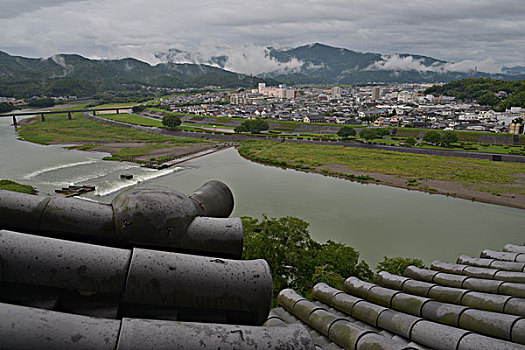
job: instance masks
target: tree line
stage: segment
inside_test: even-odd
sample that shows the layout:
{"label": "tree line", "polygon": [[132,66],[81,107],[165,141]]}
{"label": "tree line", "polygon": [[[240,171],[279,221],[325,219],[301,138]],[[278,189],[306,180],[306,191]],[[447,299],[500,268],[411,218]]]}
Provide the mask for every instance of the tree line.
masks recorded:
{"label": "tree line", "polygon": [[467,79],[463,79],[451,82],[441,86],[434,86],[425,90],[425,94],[452,96],[468,102],[476,102],[482,105],[490,106],[499,111],[503,111],[511,107],[521,107],[525,108],[525,80],[517,81],[506,81],[486,78],[476,79],[471,78]]}

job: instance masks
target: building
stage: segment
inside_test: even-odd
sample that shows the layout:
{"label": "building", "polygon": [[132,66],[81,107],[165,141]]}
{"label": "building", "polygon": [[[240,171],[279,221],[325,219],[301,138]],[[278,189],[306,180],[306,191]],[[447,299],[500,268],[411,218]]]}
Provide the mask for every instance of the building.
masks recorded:
{"label": "building", "polygon": [[303,118],[303,122],[306,123],[324,123],[325,121],[325,117],[319,114],[308,114]]}
{"label": "building", "polygon": [[372,88],[372,101],[379,101],[381,97],[381,91],[380,87],[376,87],[378,86]]}
{"label": "building", "polygon": [[235,93],[230,96],[230,102],[231,104],[240,105],[244,105],[250,103],[250,100],[247,94],[242,93],[238,93],[238,94]]}
{"label": "building", "polygon": [[258,86],[258,93],[267,97],[274,97],[284,99],[291,99],[295,98],[295,89],[291,88],[289,88],[284,84],[282,84],[277,87],[266,87],[266,83],[259,83]]}
{"label": "building", "polygon": [[332,99],[337,99],[341,98],[342,93],[342,89],[339,86],[335,86],[331,88],[331,93]]}

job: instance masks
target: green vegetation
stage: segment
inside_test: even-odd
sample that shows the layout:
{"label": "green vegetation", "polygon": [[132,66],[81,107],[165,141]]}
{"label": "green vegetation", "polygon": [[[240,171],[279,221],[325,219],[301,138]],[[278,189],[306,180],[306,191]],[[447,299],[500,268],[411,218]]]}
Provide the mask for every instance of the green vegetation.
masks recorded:
{"label": "green vegetation", "polygon": [[[442,86],[434,86],[424,91],[428,94],[452,96],[465,101],[476,101],[481,104],[490,106],[500,110],[515,106],[518,107],[525,107],[525,80],[517,81],[508,81],[489,79],[464,79],[451,82]],[[504,95],[499,93],[504,91]]]}
{"label": "green vegetation", "polygon": [[269,129],[269,125],[267,121],[260,119],[255,119],[253,120],[247,120],[243,122],[240,126],[234,128],[234,131],[238,133],[241,132],[250,132],[256,134],[260,133],[262,131],[267,130]]}
{"label": "green vegetation", "polygon": [[240,154],[246,158],[270,164],[278,164],[282,166],[289,166],[301,169],[318,169],[322,166],[328,167],[334,164],[348,167],[348,173],[355,171],[367,173],[379,173],[398,176],[405,179],[436,180],[453,182],[473,189],[491,193],[495,191],[501,193],[525,194],[525,185],[519,181],[519,177],[525,175],[525,164],[515,163],[440,156],[434,156],[349,147],[309,144],[280,143],[273,141],[247,140],[243,142],[239,150]]}
{"label": "green vegetation", "polygon": [[344,125],[346,126],[342,126],[337,133],[338,136],[345,140],[352,136],[356,136],[356,132],[355,128],[348,126]]}
{"label": "green vegetation", "polygon": [[[247,260],[254,259],[265,259],[270,267],[273,280],[273,301],[275,306],[275,300],[278,294],[282,289],[291,288],[310,299],[313,286],[318,283],[326,283],[335,288],[342,290],[344,279],[353,276],[366,281],[373,280],[373,274],[366,262],[359,259],[359,253],[353,248],[345,244],[328,241],[322,244],[315,241],[310,236],[308,223],[296,217],[269,218],[264,215],[262,219],[247,217],[242,218],[245,235],[245,240],[242,258]],[[384,257],[383,261],[379,262],[376,268],[376,272],[385,271],[401,276],[406,266],[413,265],[422,268],[426,268],[420,259],[397,257]]]}
{"label": "green vegetation", "polygon": [[427,131],[423,138],[423,141],[437,146],[446,147],[451,147],[453,144],[458,142],[458,137],[456,133],[449,131],[443,133],[433,130],[429,130],[431,131]]}
{"label": "green vegetation", "polygon": [[46,116],[46,122],[40,122],[36,117],[34,123],[23,125],[18,130],[20,139],[41,144],[48,144],[52,142],[66,143],[77,142],[123,142],[130,141],[156,143],[162,143],[169,142],[174,145],[206,142],[200,139],[171,137],[132,129],[119,126],[108,125],[82,117],[82,113],[75,113],[72,120],[67,120],[67,114],[55,114]]}
{"label": "green vegetation", "polygon": [[417,141],[414,137],[408,137],[407,139],[406,137],[405,143],[410,146],[412,146],[416,145]]}
{"label": "green vegetation", "polygon": [[12,103],[8,102],[0,102],[0,113],[10,112],[10,111],[14,110],[14,107]]}
{"label": "green vegetation", "polygon": [[265,259],[268,263],[272,273],[273,281],[274,301],[280,290],[287,288],[292,288],[305,296],[311,292],[313,285],[320,282],[328,283],[337,288],[342,288],[342,283],[348,276],[355,276],[361,279],[368,280],[373,276],[372,272],[366,263],[359,259],[359,253],[347,245],[331,241],[321,244],[314,241],[310,236],[308,228],[309,224],[301,219],[293,217],[271,218],[265,216],[260,220],[249,217],[243,217],[243,224],[245,235],[243,254],[243,259]]}
{"label": "green vegetation", "polygon": [[433,130],[429,130],[431,131],[426,132],[423,138],[423,141],[426,142],[436,145],[440,142],[441,138],[441,134],[437,131]]}
{"label": "green vegetation", "polygon": [[420,268],[428,268],[424,264],[422,260],[413,258],[393,257],[387,257],[385,256],[382,261],[378,263],[375,269],[378,272],[385,271],[393,274],[402,276],[405,270],[408,266],[413,265]]}
{"label": "green vegetation", "polygon": [[53,99],[49,98],[34,98],[32,99],[28,99],[28,103],[29,107],[51,107],[55,105],[55,101]]}
{"label": "green vegetation", "polygon": [[160,128],[166,127],[162,123],[162,121],[138,115],[132,114],[100,114],[99,117],[112,120],[124,122],[130,124],[155,127],[162,127]]}
{"label": "green vegetation", "polygon": [[147,97],[160,96],[161,92],[150,88],[173,88],[219,86],[236,88],[240,86],[253,87],[259,82],[266,82],[270,85],[275,85],[276,81],[231,72],[210,66],[187,64],[175,65],[171,63],[163,63],[153,66],[141,61],[131,58],[115,60],[91,60],[78,55],[58,55],[63,64],[58,66],[53,59],[35,59],[13,56],[0,52],[0,90],[3,96],[21,97],[25,98],[35,96],[66,96],[93,97],[104,101],[123,102],[136,101]]}
{"label": "green vegetation", "polygon": [[181,125],[181,121],[179,117],[174,115],[168,115],[162,118],[162,124],[166,127],[170,129],[174,129]]}
{"label": "green vegetation", "polygon": [[381,139],[382,137],[390,135],[390,133],[388,129],[384,128],[379,128],[377,129],[364,129],[360,131],[359,136],[361,138],[368,141],[375,139]]}
{"label": "green vegetation", "polygon": [[144,105],[136,105],[132,107],[132,111],[135,113],[143,112],[147,107]]}
{"label": "green vegetation", "polygon": [[4,190],[23,193],[30,194],[35,194],[38,192],[37,191],[33,186],[29,185],[20,184],[16,182],[9,180],[2,179],[4,180],[0,180],[0,190]]}
{"label": "green vegetation", "polygon": [[[174,146],[170,144],[164,144],[148,143],[145,147],[139,148],[122,148],[117,152],[112,154],[112,156],[103,158],[105,160],[121,161],[142,162],[135,159],[138,157],[144,156],[148,154],[153,150],[160,148],[168,148]],[[149,159],[151,160],[155,160],[159,162],[160,157],[159,159]]]}
{"label": "green vegetation", "polygon": [[456,133],[455,132],[447,131],[446,133],[445,131],[440,140],[440,146],[445,147],[451,147],[453,143],[454,143],[458,142],[458,138]]}

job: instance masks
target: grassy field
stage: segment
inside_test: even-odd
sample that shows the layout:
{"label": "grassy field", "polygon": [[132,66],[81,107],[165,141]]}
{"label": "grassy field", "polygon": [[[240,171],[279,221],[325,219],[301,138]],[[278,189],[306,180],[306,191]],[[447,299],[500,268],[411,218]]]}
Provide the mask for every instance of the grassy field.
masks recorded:
{"label": "grassy field", "polygon": [[92,108],[96,109],[103,108],[126,107],[130,107],[130,108],[138,104],[133,102],[131,103],[114,103],[98,105],[95,107]]}
{"label": "grassy field", "polygon": [[150,118],[134,114],[101,114],[100,117],[107,119],[119,121],[124,122],[131,124],[146,126],[157,127],[165,127],[160,120],[157,120]]}
{"label": "grassy field", "polygon": [[498,162],[450,157],[413,154],[367,149],[309,144],[280,143],[271,141],[250,140],[243,143],[239,150],[242,155],[253,160],[310,169],[329,164],[336,164],[347,166],[351,170],[368,173],[378,173],[397,176],[408,179],[435,180],[454,182],[480,191],[491,192],[504,189],[509,190],[508,185],[513,185],[512,192],[525,195],[525,187],[519,180],[519,176],[525,176],[525,164],[518,163]]}
{"label": "grassy field", "polygon": [[72,142],[120,142],[133,141],[157,143],[171,142],[174,145],[180,145],[192,143],[201,143],[205,141],[195,138],[185,138],[171,137],[132,129],[118,126],[106,125],[102,123],[84,118],[80,113],[75,113],[72,121],[68,120],[66,114],[56,114],[46,116],[46,122],[41,122],[37,117],[34,123],[20,126],[18,130],[20,138],[27,141],[42,144],[49,144],[53,142],[65,143]]}
{"label": "grassy field", "polygon": [[0,180],[0,190],[4,190],[17,192],[30,194],[34,194],[37,192],[35,188],[33,186],[20,184],[10,180]]}
{"label": "grassy field", "polygon": [[[104,114],[99,116],[106,119],[119,121],[137,125],[146,126],[165,128],[161,121],[146,117],[138,115],[132,114]],[[213,128],[213,125],[200,124],[190,123],[182,123],[180,127],[181,130],[190,131],[201,131],[202,128],[206,128],[210,129]],[[229,130],[232,128],[221,126],[215,126],[215,130],[219,131],[223,129]]]}

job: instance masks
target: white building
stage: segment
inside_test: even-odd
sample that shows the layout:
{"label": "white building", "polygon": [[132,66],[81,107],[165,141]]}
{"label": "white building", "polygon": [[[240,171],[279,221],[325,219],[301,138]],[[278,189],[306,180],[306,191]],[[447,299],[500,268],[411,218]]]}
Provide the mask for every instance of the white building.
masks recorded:
{"label": "white building", "polygon": [[415,93],[414,93],[410,91],[401,91],[400,93],[399,91],[397,98],[398,102],[409,103],[413,103],[415,100]]}
{"label": "white building", "polygon": [[342,93],[342,89],[338,86],[333,86],[331,89],[331,95],[333,99],[336,99],[341,98]]}
{"label": "white building", "polygon": [[279,85],[279,87],[266,87],[266,83],[259,83],[258,86],[258,93],[267,97],[274,97],[284,99],[291,99],[295,98],[295,89],[291,88],[286,88],[288,87],[284,84]]}

